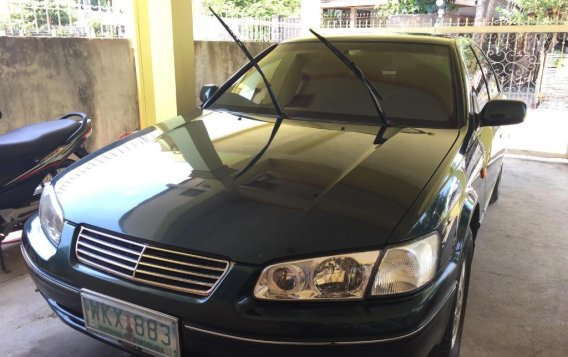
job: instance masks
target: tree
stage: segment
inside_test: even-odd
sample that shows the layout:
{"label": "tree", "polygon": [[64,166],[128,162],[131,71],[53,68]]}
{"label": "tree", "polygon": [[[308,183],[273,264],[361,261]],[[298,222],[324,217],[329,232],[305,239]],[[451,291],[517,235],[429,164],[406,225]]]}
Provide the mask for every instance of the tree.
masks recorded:
{"label": "tree", "polygon": [[8,11],[12,28],[17,31],[49,33],[54,32],[67,32],[75,30],[66,28],[70,26],[75,26],[77,22],[86,21],[98,34],[101,30],[101,24],[99,19],[89,18],[86,14],[91,13],[108,12],[112,4],[112,0],[23,0],[20,2],[12,2],[8,3]]}
{"label": "tree", "polygon": [[487,3],[487,7],[485,13],[486,16],[485,17],[486,22],[491,23],[493,20],[496,14],[496,4],[497,6],[496,0],[488,0]]}
{"label": "tree", "polygon": [[485,22],[486,23],[491,23],[497,14],[496,10],[497,2],[496,0],[477,0],[475,19],[475,24],[480,25]]}
{"label": "tree", "polygon": [[514,0],[514,6],[507,8],[498,8],[497,11],[500,15],[500,18],[505,21],[512,24],[524,24],[537,23],[542,24],[564,22],[568,20],[568,0]]}
{"label": "tree", "polygon": [[475,23],[476,24],[481,24],[483,21],[485,15],[486,1],[487,0],[477,0],[476,3]]}
{"label": "tree", "polygon": [[107,7],[110,5],[112,5],[112,0],[88,0],[88,2],[94,9],[94,10],[98,8],[99,6],[102,7]]}
{"label": "tree", "polygon": [[[386,13],[391,15],[418,14],[427,14],[436,13],[439,8],[436,4],[436,0],[388,0],[387,7],[381,10]],[[454,6],[454,0],[450,1],[446,0],[444,3],[444,11],[451,11]]]}
{"label": "tree", "polygon": [[37,0],[33,3],[23,3],[17,4],[21,7],[20,11],[11,11],[11,21],[19,27],[23,29],[34,29],[38,30],[43,29],[49,29],[53,27],[61,25],[64,26],[68,25],[75,19],[69,10],[68,6],[74,6],[75,2],[71,0]]}
{"label": "tree", "polygon": [[203,5],[205,9],[204,13],[208,14],[208,8],[210,7],[216,12],[221,15],[231,17],[243,16],[258,17],[288,16],[298,14],[300,7],[300,0],[204,0]]}

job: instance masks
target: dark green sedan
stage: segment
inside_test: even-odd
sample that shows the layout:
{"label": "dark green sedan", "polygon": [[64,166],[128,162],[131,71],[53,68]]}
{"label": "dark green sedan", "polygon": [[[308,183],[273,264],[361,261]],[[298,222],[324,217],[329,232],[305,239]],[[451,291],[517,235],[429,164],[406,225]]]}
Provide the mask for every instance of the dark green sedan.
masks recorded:
{"label": "dark green sedan", "polygon": [[137,132],[81,160],[59,175],[43,192],[39,213],[25,224],[22,252],[40,293],[63,322],[92,337],[136,354],[159,356],[310,356],[367,353],[383,356],[455,356],[459,354],[475,238],[489,203],[497,199],[505,149],[500,126],[522,122],[526,111],[525,103],[503,99],[496,75],[481,50],[466,39],[408,35],[301,38],[269,47],[220,87],[209,85],[202,90],[203,108]]}

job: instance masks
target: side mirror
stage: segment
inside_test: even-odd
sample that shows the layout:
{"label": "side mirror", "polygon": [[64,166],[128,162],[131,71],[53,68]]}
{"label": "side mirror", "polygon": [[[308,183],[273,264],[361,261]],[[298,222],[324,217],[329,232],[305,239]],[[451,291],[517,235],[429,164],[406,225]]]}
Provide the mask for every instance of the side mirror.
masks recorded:
{"label": "side mirror", "polygon": [[481,126],[495,126],[508,125],[522,123],[526,115],[527,107],[524,102],[516,100],[505,100],[500,99],[496,100],[492,100],[487,103],[480,114],[481,118]]}
{"label": "side mirror", "polygon": [[201,89],[199,97],[202,102],[203,103],[207,102],[219,88],[217,85],[211,84],[205,84]]}

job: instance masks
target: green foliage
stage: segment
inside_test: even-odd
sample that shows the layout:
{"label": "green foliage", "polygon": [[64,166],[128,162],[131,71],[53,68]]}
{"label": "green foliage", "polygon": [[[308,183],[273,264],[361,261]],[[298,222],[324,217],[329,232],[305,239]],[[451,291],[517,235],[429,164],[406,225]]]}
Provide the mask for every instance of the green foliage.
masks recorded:
{"label": "green foliage", "polygon": [[19,28],[28,30],[31,29],[46,29],[58,26],[67,26],[77,19],[67,9],[67,4],[75,5],[75,3],[69,0],[36,0],[35,4],[23,6],[19,11],[11,11],[11,22]]}
{"label": "green foliage", "polygon": [[393,0],[389,0],[387,7],[391,9],[391,14],[424,14],[437,12],[438,8],[435,3],[435,0]]}
{"label": "green foliage", "polygon": [[299,14],[300,0],[204,0],[203,2],[205,14],[209,14],[209,7],[213,8],[214,11],[223,16],[234,17],[243,16],[260,17],[287,16]]}
{"label": "green foliage", "polygon": [[509,9],[500,7],[497,10],[501,19],[505,22],[513,24],[531,24],[535,23],[542,24],[564,22],[568,20],[568,0],[516,0],[514,2],[516,6],[511,6]]}
{"label": "green foliage", "polygon": [[93,6],[98,6],[100,4],[101,7],[105,7],[109,6],[109,0],[90,0],[90,4]]}
{"label": "green foliage", "polygon": [[[388,4],[379,8],[378,9],[381,14],[386,15],[394,15],[417,14],[427,14],[436,13],[439,9],[436,4],[436,0],[388,0]],[[450,11],[453,7],[453,1],[444,1],[444,7],[445,11]]]}
{"label": "green foliage", "polygon": [[100,22],[101,21],[93,21],[91,24],[91,26],[95,32],[96,35],[100,35],[102,32],[102,26]]}

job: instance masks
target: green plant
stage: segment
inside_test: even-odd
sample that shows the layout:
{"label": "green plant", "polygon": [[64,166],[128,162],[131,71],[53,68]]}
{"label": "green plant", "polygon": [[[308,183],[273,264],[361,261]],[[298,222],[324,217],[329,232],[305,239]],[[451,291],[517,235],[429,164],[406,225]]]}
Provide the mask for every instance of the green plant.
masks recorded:
{"label": "green plant", "polygon": [[[439,8],[436,4],[436,0],[388,0],[388,4],[385,6],[378,6],[377,9],[380,14],[379,16],[397,15],[404,14],[425,14],[436,13]],[[454,7],[454,0],[450,1],[444,1],[444,11],[451,11]]]}
{"label": "green plant", "polygon": [[568,21],[568,0],[514,0],[514,5],[508,8],[498,7],[497,11],[502,21],[512,24],[545,24],[563,22]]}
{"label": "green plant", "polygon": [[235,17],[241,16],[260,17],[287,16],[298,14],[300,7],[300,0],[204,0],[203,4],[204,8],[204,13],[208,14],[209,12],[208,8],[210,7],[222,16]]}
{"label": "green plant", "polygon": [[96,35],[100,35],[102,31],[102,26],[100,22],[101,21],[94,21],[90,24],[94,31]]}
{"label": "green plant", "polygon": [[37,0],[33,3],[23,3],[19,4],[20,8],[16,9],[12,7],[10,16],[12,24],[17,28],[27,30],[34,29],[49,28],[59,26],[66,26],[76,21],[76,17],[70,10],[68,6],[74,6],[76,3],[70,0]]}
{"label": "green plant", "polygon": [[552,64],[553,67],[563,67],[565,64],[565,58],[563,57],[558,57],[553,59]]}

